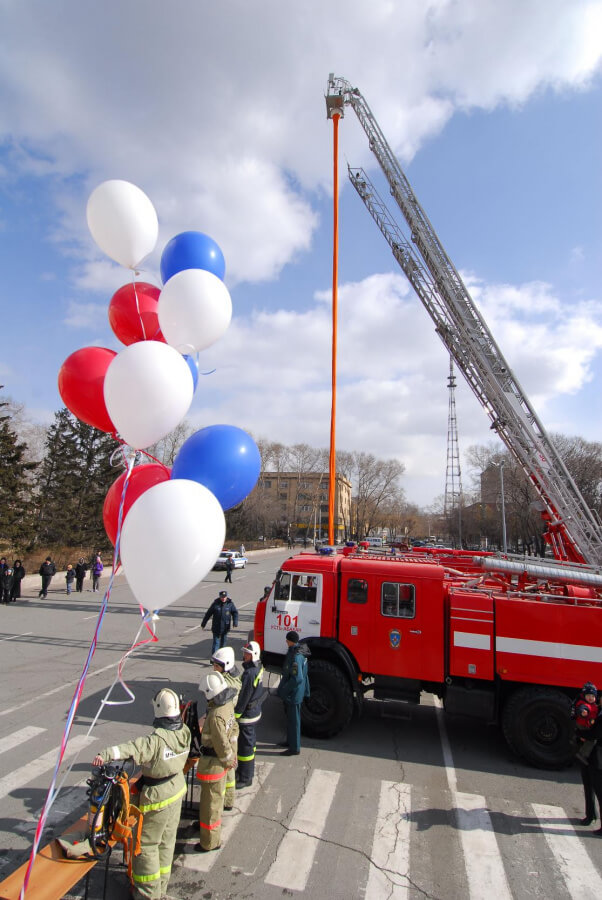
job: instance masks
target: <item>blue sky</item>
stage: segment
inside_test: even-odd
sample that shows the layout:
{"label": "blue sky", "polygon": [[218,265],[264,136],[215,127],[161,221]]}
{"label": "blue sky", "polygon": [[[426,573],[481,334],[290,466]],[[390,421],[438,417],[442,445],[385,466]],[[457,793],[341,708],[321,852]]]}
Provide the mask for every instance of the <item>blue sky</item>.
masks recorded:
{"label": "blue sky", "polygon": [[[327,446],[329,430],[329,297],[331,278],[331,125],[326,119],[323,96],[329,70],[359,86],[405,170],[413,189],[547,428],[600,441],[602,362],[602,168],[602,4],[596,0],[449,0],[288,4],[229,0],[218,6],[181,0],[169,5],[133,0],[92,9],[73,0],[2,2],[0,6],[0,241],[3,274],[1,293],[5,338],[0,359],[0,381],[35,421],[49,421],[61,403],[55,383],[61,363],[73,350],[94,344],[120,349],[105,316],[110,297],[131,276],[97,250],[86,228],[85,207],[90,190],[106,178],[125,178],[143,188],[158,210],[161,237],[142,277],[157,284],[160,249],[177,232],[192,228],[210,233],[224,249],[235,317],[226,335],[200,357],[201,369],[217,371],[201,380],[188,418],[196,426],[228,421],[269,439]],[[399,458],[407,468],[403,483],[408,498],[424,505],[444,491],[447,423],[447,355],[366,209],[345,179],[345,162],[374,169],[366,138],[350,110],[340,125],[341,180],[339,448]],[[487,419],[461,381],[456,394],[461,448],[492,440]]]}

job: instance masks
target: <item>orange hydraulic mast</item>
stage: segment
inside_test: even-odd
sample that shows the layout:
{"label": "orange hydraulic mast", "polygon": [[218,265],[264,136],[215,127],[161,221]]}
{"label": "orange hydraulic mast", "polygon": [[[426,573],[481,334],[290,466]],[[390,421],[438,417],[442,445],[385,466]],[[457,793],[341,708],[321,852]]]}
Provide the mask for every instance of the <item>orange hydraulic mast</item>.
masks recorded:
{"label": "orange hydraulic mast", "polygon": [[336,102],[331,102],[333,98],[327,96],[327,117],[332,119],[333,123],[333,259],[332,282],[332,348],[331,371],[331,413],[329,463],[328,525],[328,545],[334,545],[334,524],[336,477],[336,387],[337,365],[337,325],[338,303],[338,128],[339,120],[343,115],[344,108],[342,96],[340,106]]}

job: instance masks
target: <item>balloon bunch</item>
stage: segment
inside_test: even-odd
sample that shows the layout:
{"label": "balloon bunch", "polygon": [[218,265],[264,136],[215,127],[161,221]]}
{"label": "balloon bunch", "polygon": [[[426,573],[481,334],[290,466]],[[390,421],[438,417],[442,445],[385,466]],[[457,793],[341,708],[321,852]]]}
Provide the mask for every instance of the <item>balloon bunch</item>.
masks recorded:
{"label": "balloon bunch", "polygon": [[[113,333],[126,346],[118,353],[103,347],[85,347],[68,356],[59,371],[58,386],[64,404],[81,420],[112,435],[136,451],[143,451],[172,431],[188,412],[198,381],[198,365],[193,355],[215,343],[226,332],[232,317],[232,300],[224,283],[225,263],[220,247],[208,235],[194,231],[179,233],[166,244],[160,260],[162,289],[135,279],[136,268],[155,247],[158,237],[158,219],[152,203],[140,188],[126,181],[112,180],[101,183],[90,195],[87,206],[87,224],[96,243],[111,259],[134,271],[133,280],[116,291],[109,304],[108,316]],[[188,592],[211,570],[225,539],[224,511],[241,502],[254,487],[260,472],[260,453],[250,435],[235,426],[213,425],[196,432],[181,447],[171,471],[160,463],[140,465],[120,476],[107,492],[103,512],[105,528],[112,543],[119,547],[125,573],[136,599],[148,610],[160,610]],[[119,511],[125,486],[121,530],[119,534]]]}

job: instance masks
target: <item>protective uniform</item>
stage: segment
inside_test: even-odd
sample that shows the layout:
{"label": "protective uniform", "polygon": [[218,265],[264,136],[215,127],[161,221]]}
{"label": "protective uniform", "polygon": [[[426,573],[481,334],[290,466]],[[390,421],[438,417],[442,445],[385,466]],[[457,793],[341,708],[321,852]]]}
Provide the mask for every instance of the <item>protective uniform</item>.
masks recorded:
{"label": "protective uniform", "polygon": [[202,755],[197,763],[197,776],[201,785],[201,792],[199,808],[200,840],[195,849],[205,852],[218,849],[221,844],[221,825],[227,772],[236,764],[236,749],[238,734],[238,726],[235,718],[233,699],[236,691],[227,685],[223,676],[217,672],[213,672],[203,678],[202,689],[207,697],[208,705],[207,713],[201,736]]}
{"label": "protective uniform", "polygon": [[98,754],[105,763],[112,760],[132,758],[142,770],[142,780],[138,806],[143,815],[140,854],[133,859],[133,897],[158,900],[166,893],[170,876],[177,830],[183,798],[186,792],[185,778],[182,771],[187,760],[191,738],[189,729],[182,722],[179,715],[179,699],[173,691],[164,688],[154,697],[153,704],[156,715],[153,732],[149,735],[105,749]]}
{"label": "protective uniform", "polygon": [[[241,686],[241,673],[235,664],[234,650],[230,647],[224,647],[217,650],[211,658],[212,664],[220,666],[219,670],[223,676],[228,686],[234,688],[236,693],[233,699],[234,704],[236,704]],[[236,779],[236,770],[232,768],[227,771],[224,801],[224,809],[228,811],[234,807]]]}
{"label": "protective uniform", "polygon": [[308,646],[299,644],[299,635],[295,632],[289,632],[286,636],[286,640],[290,642],[284,662],[281,680],[276,693],[284,702],[287,719],[287,737],[288,749],[285,754],[298,754],[300,750],[300,711],[303,700],[310,695],[309,681],[307,669],[307,657],[310,653]]}
{"label": "protective uniform", "polygon": [[265,697],[265,690],[262,683],[264,671],[260,659],[260,648],[256,642],[252,641],[243,647],[245,658],[243,665],[242,683],[240,693],[235,708],[235,715],[238,721],[239,728],[238,749],[238,768],[236,778],[236,788],[250,787],[254,776],[256,743],[256,727],[261,717],[261,706]]}

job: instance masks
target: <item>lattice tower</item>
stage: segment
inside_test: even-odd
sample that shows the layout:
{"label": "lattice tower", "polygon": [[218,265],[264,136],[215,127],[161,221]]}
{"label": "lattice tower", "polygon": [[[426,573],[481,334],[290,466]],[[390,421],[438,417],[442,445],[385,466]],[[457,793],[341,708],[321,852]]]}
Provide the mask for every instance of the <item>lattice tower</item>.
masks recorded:
{"label": "lattice tower", "polygon": [[447,380],[449,392],[446,477],[444,507],[444,515],[451,515],[453,511],[461,507],[462,486],[461,479],[461,470],[459,452],[457,423],[455,399],[455,391],[456,381],[453,366],[453,362],[450,355],[449,376]]}

